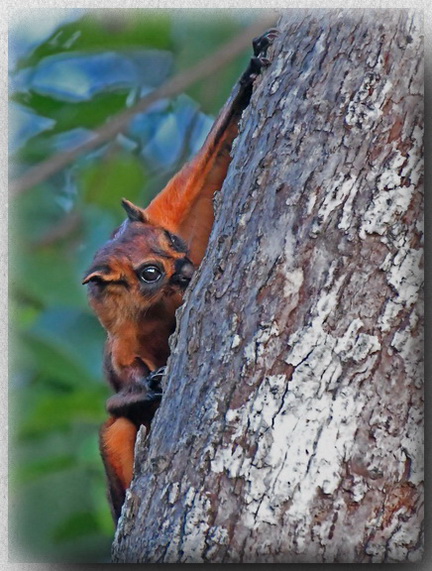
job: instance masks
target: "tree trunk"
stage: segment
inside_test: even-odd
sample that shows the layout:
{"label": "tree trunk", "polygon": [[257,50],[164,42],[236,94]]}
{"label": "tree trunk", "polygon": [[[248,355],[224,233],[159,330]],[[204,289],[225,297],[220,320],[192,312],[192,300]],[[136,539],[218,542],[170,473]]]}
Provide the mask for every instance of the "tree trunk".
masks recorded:
{"label": "tree trunk", "polygon": [[422,277],[422,153],[423,85],[421,17],[408,11],[353,11],[286,11],[280,23],[281,35],[274,45],[272,66],[264,72],[243,121],[229,174],[218,199],[217,216],[208,251],[180,313],[163,401],[154,421],[150,438],[137,443],[136,475],[128,495],[113,548],[114,562],[391,562],[420,560],[422,553],[422,335],[420,298]]}

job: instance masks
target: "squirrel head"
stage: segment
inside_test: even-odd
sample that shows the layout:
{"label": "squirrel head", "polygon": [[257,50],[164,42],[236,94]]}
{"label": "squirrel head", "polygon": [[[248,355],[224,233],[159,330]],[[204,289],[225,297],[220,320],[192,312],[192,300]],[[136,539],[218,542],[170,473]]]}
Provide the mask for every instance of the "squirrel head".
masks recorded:
{"label": "squirrel head", "polygon": [[190,281],[194,271],[194,267],[188,256],[187,246],[182,239],[162,227],[154,225],[148,220],[145,210],[124,199],[122,203],[128,217],[115,232],[110,240],[96,253],[92,264],[81,283],[88,285],[89,302],[102,324],[110,333],[114,333],[125,322],[138,322],[145,316],[149,317],[154,313],[164,314],[168,312],[174,315],[175,309],[181,304],[184,291]]}

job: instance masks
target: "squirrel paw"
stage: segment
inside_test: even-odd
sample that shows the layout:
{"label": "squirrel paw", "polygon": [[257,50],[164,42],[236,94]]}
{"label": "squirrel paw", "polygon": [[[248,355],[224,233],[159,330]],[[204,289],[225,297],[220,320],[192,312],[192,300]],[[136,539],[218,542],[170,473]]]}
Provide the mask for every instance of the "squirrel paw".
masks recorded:
{"label": "squirrel paw", "polygon": [[163,377],[166,373],[167,367],[163,366],[158,369],[151,372],[143,381],[148,384],[149,388],[157,394],[162,395],[161,381]]}
{"label": "squirrel paw", "polygon": [[249,84],[253,82],[261,72],[261,69],[270,65],[271,61],[266,57],[268,48],[279,34],[278,29],[269,29],[267,32],[253,40],[253,51],[254,55],[250,60],[249,65],[242,77],[240,81],[244,84]]}
{"label": "squirrel paw", "polygon": [[161,368],[151,373],[139,382],[128,385],[112,396],[108,399],[106,404],[107,412],[113,416],[120,417],[125,417],[138,424],[151,421],[160,403],[162,396],[162,391],[160,383],[165,371]]}
{"label": "squirrel paw", "polygon": [[252,40],[254,56],[264,60],[267,53],[268,46],[269,47],[279,35],[279,29],[273,28],[266,31],[265,33],[258,37]]}

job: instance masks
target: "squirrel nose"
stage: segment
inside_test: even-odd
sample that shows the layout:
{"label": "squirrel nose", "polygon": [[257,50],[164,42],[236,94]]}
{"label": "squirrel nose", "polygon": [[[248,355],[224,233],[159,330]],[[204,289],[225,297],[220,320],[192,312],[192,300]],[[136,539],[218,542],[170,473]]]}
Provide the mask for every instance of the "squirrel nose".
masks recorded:
{"label": "squirrel nose", "polygon": [[173,276],[172,281],[180,286],[185,287],[189,284],[194,273],[195,269],[191,261],[186,258],[176,261],[175,266],[175,273]]}

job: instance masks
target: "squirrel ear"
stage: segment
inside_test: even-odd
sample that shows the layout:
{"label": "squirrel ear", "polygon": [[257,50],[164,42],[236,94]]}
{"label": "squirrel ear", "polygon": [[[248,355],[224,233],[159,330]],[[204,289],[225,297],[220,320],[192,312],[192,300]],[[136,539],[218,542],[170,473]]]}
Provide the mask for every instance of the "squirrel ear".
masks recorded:
{"label": "squirrel ear", "polygon": [[128,200],[123,198],[122,201],[122,205],[126,213],[129,220],[132,221],[139,221],[144,223],[148,221],[144,213],[144,210],[134,204]]}
{"label": "squirrel ear", "polygon": [[104,279],[104,275],[97,271],[94,271],[85,276],[82,282],[82,285],[84,285],[90,282],[91,281],[103,281]]}
{"label": "squirrel ear", "polygon": [[97,282],[107,282],[114,281],[120,277],[117,273],[112,270],[109,266],[103,265],[99,265],[90,269],[83,279],[82,286],[92,281]]}

